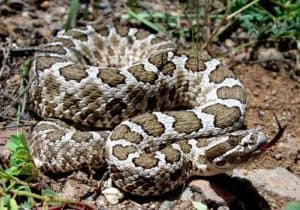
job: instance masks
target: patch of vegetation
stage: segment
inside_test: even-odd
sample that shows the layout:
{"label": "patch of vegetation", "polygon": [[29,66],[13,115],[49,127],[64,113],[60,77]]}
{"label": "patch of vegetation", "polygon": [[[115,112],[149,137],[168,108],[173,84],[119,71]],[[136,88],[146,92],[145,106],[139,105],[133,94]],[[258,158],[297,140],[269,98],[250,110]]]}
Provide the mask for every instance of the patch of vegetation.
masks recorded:
{"label": "patch of vegetation", "polygon": [[[285,40],[291,41],[297,44],[299,49],[300,43],[300,0],[281,0],[277,1],[273,0],[267,0],[263,1],[255,0],[251,1],[243,0],[219,1],[218,3],[222,6],[217,10],[212,1],[208,0],[196,1],[198,0],[187,0],[186,7],[184,14],[179,14],[173,13],[152,11],[148,8],[143,8],[143,12],[138,12],[137,4],[137,0],[131,0],[128,4],[129,10],[128,14],[122,17],[129,20],[135,19],[154,30],[158,32],[164,33],[174,38],[181,38],[195,42],[202,42],[202,48],[206,48],[211,42],[215,41],[223,35],[233,32],[240,28],[251,35],[250,41],[242,46],[253,45],[262,42],[279,42]],[[205,31],[208,28],[214,30],[209,34]]]}
{"label": "patch of vegetation", "polygon": [[50,206],[57,206],[57,210],[58,209],[63,206],[82,207],[82,209],[94,209],[86,204],[62,198],[59,197],[56,193],[49,189],[39,189],[41,184],[37,182],[38,176],[38,171],[31,157],[25,138],[23,134],[17,134],[11,136],[8,142],[5,147],[10,150],[11,154],[9,164],[6,170],[0,166],[0,210],[6,210],[31,209],[34,207],[42,206],[42,209],[45,210]]}
{"label": "patch of vegetation", "polygon": [[[257,1],[257,3],[241,12],[241,14],[235,17],[233,21],[235,23],[240,27],[251,34],[256,40],[279,41],[282,39],[289,39],[295,41],[300,41],[300,1],[284,0],[267,0],[263,1]],[[233,13],[244,6],[247,2],[246,0],[235,0],[230,6],[230,11]]]}
{"label": "patch of vegetation", "polygon": [[[30,196],[32,193],[29,182],[34,180],[37,178],[38,172],[31,158],[24,136],[22,134],[12,135],[5,147],[11,151],[11,156],[7,170],[0,167],[0,209],[17,209],[20,207],[30,209],[35,203],[32,196]],[[17,204],[20,200],[18,199],[22,199],[21,205]]]}

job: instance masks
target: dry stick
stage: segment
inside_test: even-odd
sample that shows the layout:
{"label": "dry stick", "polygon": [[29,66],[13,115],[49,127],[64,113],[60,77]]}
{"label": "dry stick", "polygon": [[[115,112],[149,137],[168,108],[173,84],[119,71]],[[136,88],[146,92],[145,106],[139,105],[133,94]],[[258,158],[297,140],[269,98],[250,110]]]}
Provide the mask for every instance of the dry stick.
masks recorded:
{"label": "dry stick", "polygon": [[[203,44],[202,49],[207,49],[207,47],[217,35],[218,34],[220,34],[219,31],[224,24],[225,24],[227,20],[226,19],[226,15],[224,15],[221,21],[221,22],[218,27],[214,30],[212,34],[207,41]],[[227,14],[228,9],[226,12]],[[224,31],[223,29],[222,31]]]}
{"label": "dry stick", "polygon": [[25,186],[31,186],[26,182],[21,180],[16,177],[9,175],[4,171],[1,169],[0,172],[1,177],[5,177],[9,180],[13,180],[16,184],[19,184]]}
{"label": "dry stick", "polygon": [[[32,59],[28,59],[23,66],[21,73],[21,80],[20,84],[19,93],[21,93],[24,89],[25,76],[26,77],[28,75],[31,63],[32,63]],[[22,104],[19,104],[18,108],[17,117],[17,125],[19,125],[20,121],[20,117],[24,112],[25,111],[27,95],[25,94],[24,94],[22,102]]]}
{"label": "dry stick", "polygon": [[20,56],[25,56],[32,53],[36,52],[39,49],[35,47],[27,47],[25,48],[10,48],[9,51],[9,55],[17,57]]}
{"label": "dry stick", "polygon": [[0,97],[2,98],[6,98],[12,101],[14,100],[14,96],[10,94],[5,91],[0,91]]}
{"label": "dry stick", "polygon": [[230,20],[232,18],[236,16],[251,6],[257,3],[259,0],[255,0],[251,2],[238,10],[230,15],[226,17],[226,20]]}
{"label": "dry stick", "polygon": [[0,117],[3,117],[4,119],[4,116],[12,106],[14,106],[19,100],[29,89],[31,85],[30,82],[17,97],[17,98],[14,99],[11,104],[8,105],[4,111],[0,113]]}
{"label": "dry stick", "polygon": [[43,203],[56,202],[68,204],[79,204],[83,206],[86,206],[91,209],[95,209],[95,208],[86,203],[77,201],[75,201],[68,199],[60,198],[56,197],[42,196],[31,192],[25,191],[13,190],[8,191],[12,193],[16,196],[25,196],[34,198],[42,201]]}
{"label": "dry stick", "polygon": [[3,54],[3,58],[2,62],[1,66],[2,64],[0,71],[0,78],[2,77],[4,70],[7,64],[7,62],[9,55],[9,50],[6,50],[6,48],[2,47],[2,44],[0,47]]}

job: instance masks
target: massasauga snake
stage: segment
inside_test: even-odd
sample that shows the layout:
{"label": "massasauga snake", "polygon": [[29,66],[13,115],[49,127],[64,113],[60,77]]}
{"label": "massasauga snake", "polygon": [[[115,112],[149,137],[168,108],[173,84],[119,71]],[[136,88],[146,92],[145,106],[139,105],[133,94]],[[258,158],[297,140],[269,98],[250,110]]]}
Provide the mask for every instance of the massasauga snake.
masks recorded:
{"label": "massasauga snake", "polygon": [[67,32],[61,32],[50,42],[40,47],[31,66],[30,76],[31,80],[30,97],[34,111],[44,120],[40,122],[34,127],[30,141],[30,146],[36,165],[46,172],[60,173],[85,168],[96,169],[107,166],[114,184],[124,191],[141,196],[158,195],[169,191],[184,183],[191,175],[208,176],[229,170],[246,161],[260,151],[260,147],[266,143],[266,137],[260,128],[241,130],[246,108],[246,99],[242,84],[235,75],[218,60],[196,53],[180,49],[172,42],[142,30],[118,26],[105,27],[97,32],[93,27],[89,26],[83,29],[73,29]]}

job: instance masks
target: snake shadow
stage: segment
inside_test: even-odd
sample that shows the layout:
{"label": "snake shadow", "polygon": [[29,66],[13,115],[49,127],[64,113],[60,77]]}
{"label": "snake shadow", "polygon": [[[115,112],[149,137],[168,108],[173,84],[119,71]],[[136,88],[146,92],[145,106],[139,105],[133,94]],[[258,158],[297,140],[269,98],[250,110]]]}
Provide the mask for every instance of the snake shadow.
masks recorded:
{"label": "snake shadow", "polygon": [[[230,210],[270,210],[271,208],[267,201],[259,193],[249,180],[242,178],[236,177],[232,177],[226,174],[215,175],[217,176],[205,177],[201,178],[208,181],[211,189],[219,196],[223,199]],[[138,203],[146,203],[150,201],[163,201],[167,200],[171,201],[180,199],[181,194],[186,186],[183,186],[175,190],[160,196],[154,197],[142,197],[126,194],[126,197]],[[214,201],[208,201],[203,203],[205,203],[209,209],[217,209],[222,205]],[[196,187],[190,187],[193,194],[191,201],[195,197],[195,193],[203,194],[203,189]],[[231,196],[227,197],[229,193]],[[195,179],[197,178],[193,177]]]}

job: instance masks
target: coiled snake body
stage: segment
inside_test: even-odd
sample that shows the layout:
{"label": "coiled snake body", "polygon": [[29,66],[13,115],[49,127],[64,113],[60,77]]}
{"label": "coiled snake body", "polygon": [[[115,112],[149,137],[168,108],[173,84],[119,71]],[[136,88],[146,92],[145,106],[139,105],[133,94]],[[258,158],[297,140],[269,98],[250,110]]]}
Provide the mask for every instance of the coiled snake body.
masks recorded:
{"label": "coiled snake body", "polygon": [[63,172],[85,168],[99,168],[107,165],[112,179],[116,186],[129,193],[145,196],[162,194],[176,188],[193,175],[207,176],[217,174],[233,168],[237,165],[246,161],[255,154],[266,140],[264,133],[258,128],[246,130],[238,130],[243,123],[246,105],[246,99],[242,85],[233,73],[216,59],[210,59],[206,56],[194,55],[178,48],[174,43],[142,30],[122,27],[107,27],[95,32],[94,28],[89,26],[84,29],[74,29],[67,32],[60,32],[54,40],[39,48],[32,65],[30,75],[32,82],[30,90],[30,97],[35,112],[44,119],[34,127],[30,141],[30,147],[36,164],[44,170],[54,172]]}

